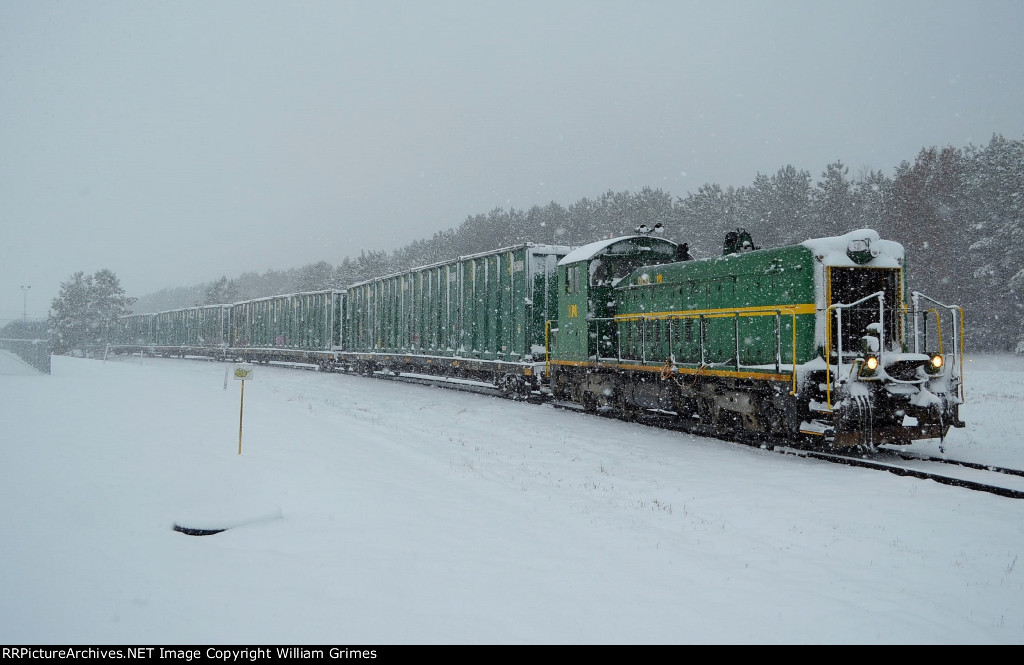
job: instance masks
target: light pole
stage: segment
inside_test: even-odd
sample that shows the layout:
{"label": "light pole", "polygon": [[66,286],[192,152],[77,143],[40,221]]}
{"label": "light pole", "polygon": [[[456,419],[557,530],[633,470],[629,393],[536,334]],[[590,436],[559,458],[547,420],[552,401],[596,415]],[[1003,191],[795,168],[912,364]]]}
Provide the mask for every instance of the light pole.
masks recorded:
{"label": "light pole", "polygon": [[23,291],[23,319],[27,319],[27,293],[31,286],[31,285],[26,286],[22,284],[21,288]]}

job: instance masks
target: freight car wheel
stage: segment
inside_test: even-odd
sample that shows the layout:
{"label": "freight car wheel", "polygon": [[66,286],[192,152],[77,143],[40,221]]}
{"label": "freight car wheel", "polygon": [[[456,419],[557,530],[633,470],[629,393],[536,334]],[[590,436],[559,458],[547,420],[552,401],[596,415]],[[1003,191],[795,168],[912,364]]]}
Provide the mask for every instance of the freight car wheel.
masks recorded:
{"label": "freight car wheel", "polygon": [[507,374],[500,377],[497,382],[500,394],[504,397],[515,400],[527,399],[530,392],[529,386],[523,377],[512,374]]}

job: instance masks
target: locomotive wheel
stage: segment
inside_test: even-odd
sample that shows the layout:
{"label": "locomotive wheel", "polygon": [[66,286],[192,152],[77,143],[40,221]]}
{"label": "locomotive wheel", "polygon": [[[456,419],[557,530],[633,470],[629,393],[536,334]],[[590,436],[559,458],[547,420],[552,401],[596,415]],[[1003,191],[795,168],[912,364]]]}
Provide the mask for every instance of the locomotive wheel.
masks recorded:
{"label": "locomotive wheel", "polygon": [[558,372],[555,376],[552,385],[552,392],[554,396],[559,399],[571,399],[571,391],[568,382],[568,376],[563,372]]}
{"label": "locomotive wheel", "polygon": [[702,397],[696,398],[697,412],[700,423],[706,426],[715,427],[715,408],[712,397]]}
{"label": "locomotive wheel", "polygon": [[619,410],[622,416],[628,420],[636,420],[643,412],[642,408],[627,398],[626,391],[620,389],[615,396]]}

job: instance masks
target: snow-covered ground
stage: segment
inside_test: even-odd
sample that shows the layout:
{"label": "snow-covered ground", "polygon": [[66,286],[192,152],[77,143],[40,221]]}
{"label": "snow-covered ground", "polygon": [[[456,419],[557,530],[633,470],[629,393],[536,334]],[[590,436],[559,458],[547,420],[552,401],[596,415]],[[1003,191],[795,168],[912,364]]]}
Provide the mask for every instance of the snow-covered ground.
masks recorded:
{"label": "snow-covered ground", "polygon": [[[129,357],[107,362],[54,356],[52,376],[0,375],[0,644],[33,644],[772,643],[1024,643],[1024,502],[910,478],[804,460],[716,441],[490,397],[341,375],[259,366],[245,388],[242,454],[238,453],[240,381],[225,381],[225,364]],[[1024,469],[1024,357],[973,357],[967,368],[966,430],[955,430],[944,446],[948,456]],[[205,538],[173,531],[174,525],[235,527]],[[937,454],[937,443],[917,444],[914,449]]]}

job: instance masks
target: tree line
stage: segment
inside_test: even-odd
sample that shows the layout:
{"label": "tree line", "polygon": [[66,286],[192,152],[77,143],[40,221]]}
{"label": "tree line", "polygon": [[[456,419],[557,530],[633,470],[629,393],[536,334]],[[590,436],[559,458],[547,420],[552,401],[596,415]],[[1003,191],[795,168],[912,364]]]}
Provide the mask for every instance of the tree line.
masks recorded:
{"label": "tree line", "polygon": [[[662,224],[669,239],[687,243],[696,258],[718,255],[726,232],[741,227],[749,231],[759,246],[768,248],[870,227],[886,238],[901,242],[907,250],[908,278],[912,288],[965,308],[968,345],[972,350],[1024,352],[1024,142],[995,135],[985,146],[923,148],[912,162],[902,161],[891,177],[873,169],[852,174],[840,160],[827,165],[816,181],[810,172],[787,165],[772,174],[758,174],[750,186],[728,187],[708,183],[680,198],[650,186],[635,192],[607,192],[596,198],[584,198],[566,207],[555,202],[526,209],[500,208],[467,217],[459,227],[441,231],[391,252],[364,251],[335,265],[323,261],[296,269],[249,273],[183,289],[167,289],[139,300],[137,311],[157,311],[204,304],[226,303],[285,293],[345,287],[373,277],[519,243],[578,245],[599,239],[632,233],[636,226]],[[62,324],[54,329],[65,339],[71,339],[82,329],[95,329],[94,324]],[[54,305],[54,318],[63,316],[64,286]],[[112,311],[132,305],[121,294],[115,296]],[[92,286],[111,283],[97,273]],[[86,279],[79,272],[72,281]]]}

